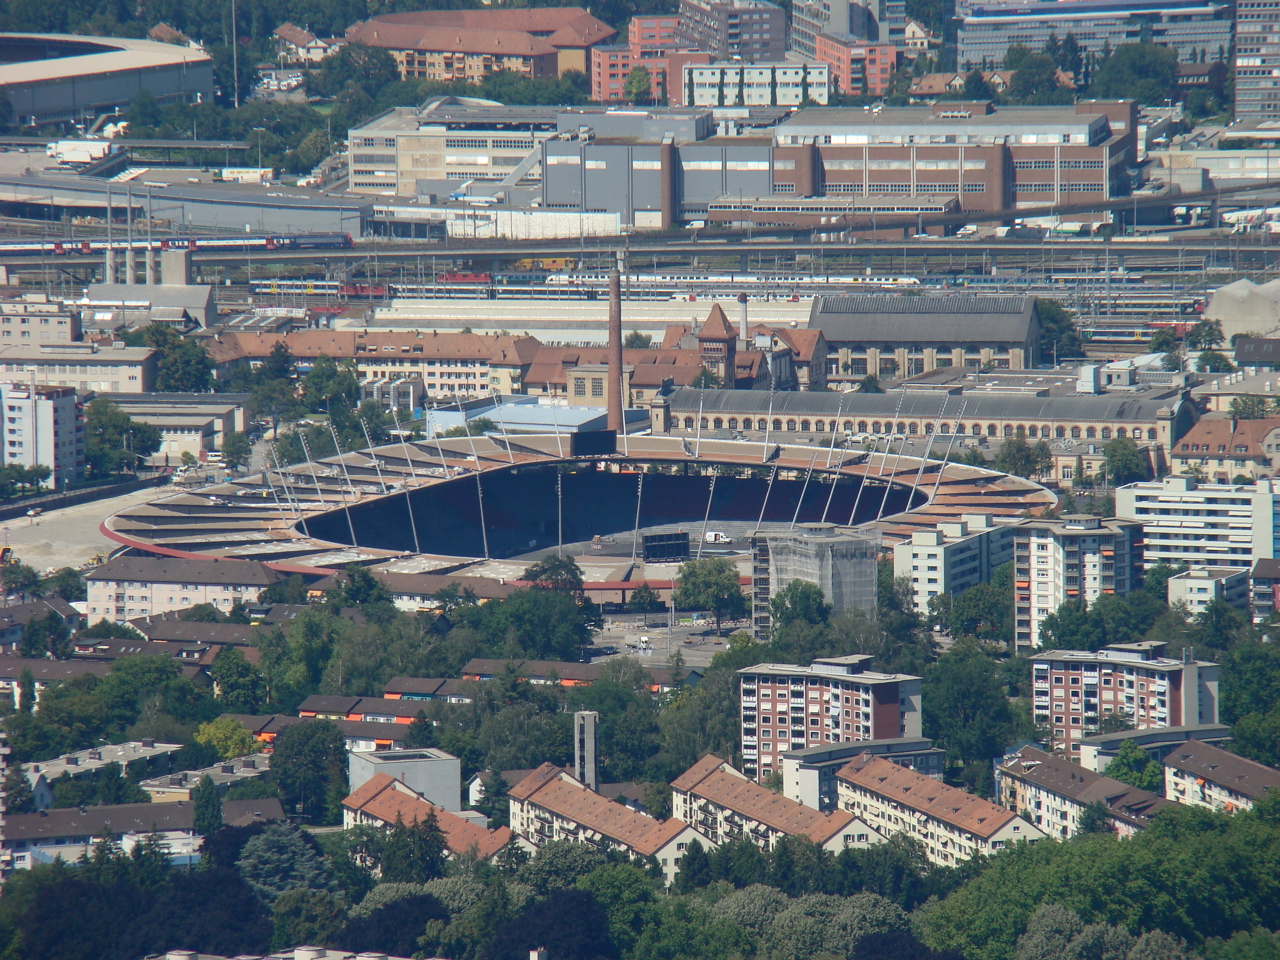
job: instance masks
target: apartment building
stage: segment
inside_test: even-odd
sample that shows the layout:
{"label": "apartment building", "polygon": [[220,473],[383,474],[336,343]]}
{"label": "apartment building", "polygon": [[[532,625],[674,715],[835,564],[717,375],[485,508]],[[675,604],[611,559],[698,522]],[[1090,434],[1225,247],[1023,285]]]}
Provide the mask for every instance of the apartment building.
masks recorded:
{"label": "apartment building", "polygon": [[[347,752],[374,752],[403,750],[408,725],[375,721],[354,721],[339,719],[330,721],[342,732]],[[268,748],[282,731],[295,724],[313,722],[313,719],[284,715],[237,715],[231,715],[259,743]]]}
{"label": "apartment building", "polygon": [[823,32],[814,37],[814,60],[829,65],[834,92],[852,97],[858,95],[883,96],[890,92],[892,75],[897,65],[898,50],[894,45],[873,43],[847,32]]}
{"label": "apartment building", "polygon": [[398,824],[409,825],[427,823],[433,816],[441,831],[448,857],[474,856],[481,860],[490,860],[513,841],[512,831],[504,825],[490,831],[485,825],[432,802],[405,783],[384,772],[377,772],[342,801],[344,829],[362,826],[390,829]]}
{"label": "apartment building", "polygon": [[821,745],[787,752],[782,757],[782,794],[792,800],[824,812],[836,809],[838,799],[836,775],[851,759],[864,753],[882,757],[934,779],[943,779],[946,752],[934,746],[932,739],[921,737],[906,737],[881,740],[867,740],[850,743]]}
{"label": "apartment building", "polygon": [[115,345],[103,347],[95,343],[24,343],[0,344],[0,375],[7,375],[9,379],[30,381],[33,374],[37,384],[72,387],[81,392],[142,393],[154,392],[158,359],[156,350]]}
{"label": "apartment building", "polygon": [[1280,771],[1203,742],[1190,741],[1165,755],[1163,762],[1165,797],[1178,804],[1203,807],[1221,812],[1232,813],[1250,809],[1267,791],[1280,791]]}
{"label": "apartment building", "polygon": [[746,106],[798,106],[802,104],[827,105],[832,91],[832,70],[828,63],[759,62],[754,64],[735,61],[703,65],[687,64],[683,65],[679,96],[681,105],[703,107]]}
{"label": "apartment building", "polygon": [[[692,64],[704,65],[712,63],[712,56],[709,52],[684,48],[674,42],[666,45],[641,46],[634,44],[602,45],[592,48],[591,78],[592,100],[602,103],[630,101],[670,102],[673,106],[683,103],[681,80],[685,66]],[[648,87],[637,97],[628,96],[627,81],[635,67],[643,67],[649,75]],[[636,32],[633,19],[631,31]]]}
{"label": "apartment building", "polygon": [[1208,567],[1191,569],[1170,577],[1167,583],[1167,600],[1170,605],[1181,604],[1192,615],[1198,615],[1215,600],[1223,602],[1239,610],[1247,615],[1251,615],[1251,584],[1249,569]]}
{"label": "apartment building", "polygon": [[47,294],[27,293],[17,297],[0,300],[0,344],[17,343],[28,345],[44,343],[69,343],[79,341],[81,337],[81,313],[76,307],[65,302],[52,299]]}
{"label": "apartment building", "polygon": [[1142,749],[1153,760],[1160,763],[1168,753],[1183,746],[1189,741],[1196,740],[1218,745],[1229,741],[1230,729],[1226,724],[1196,724],[1171,727],[1159,727],[1085,736],[1080,740],[1079,762],[1086,769],[1103,774],[1110,762],[1118,757],[1120,749],[1126,741],[1131,741]]}
{"label": "apartment building", "polygon": [[904,674],[887,674],[869,670],[872,656],[859,654],[815,660],[809,666],[763,663],[740,670],[740,727],[744,772],[760,782],[782,768],[783,753],[824,744],[921,736],[920,696],[921,678]]}
{"label": "apartment building", "polygon": [[23,673],[29,671],[33,680],[34,704],[38,705],[42,693],[52,683],[66,682],[87,674],[101,678],[106,676],[110,669],[110,664],[103,662],[76,660],[55,660],[6,656],[0,656],[0,701],[12,712],[16,712],[21,704],[22,692],[21,682]]}
{"label": "apartment building", "polygon": [[1275,44],[1273,38],[1280,30],[1280,3],[1275,0],[1239,0],[1236,5],[1235,26],[1235,115],[1238,120],[1280,120],[1280,47]]}
{"label": "apartment building", "polygon": [[1128,644],[1112,644],[1096,652],[1053,650],[1032,654],[1033,678],[1033,714],[1036,725],[1051,728],[1053,750],[1077,758],[1082,736],[1097,731],[1101,718],[1112,713],[1126,718],[1136,730],[1218,723],[1219,697],[1218,693],[1219,671],[1217,663],[1165,657],[1165,641],[1144,641]]}
{"label": "apartment building", "polygon": [[88,591],[89,616],[95,621],[100,618],[122,622],[130,618],[181,610],[200,604],[209,604],[224,613],[239,603],[254,603],[265,588],[282,579],[282,575],[261,562],[214,559],[185,559],[166,557],[135,557],[121,556],[90,570],[84,577]]}
{"label": "apartment building", "polygon": [[[1240,419],[1219,413],[1208,413],[1181,436],[1170,452],[1171,466],[1180,473],[1202,478],[1215,485],[1245,484],[1272,476],[1280,459],[1280,418]],[[1202,391],[1195,391],[1202,397]]]}
{"label": "apartment building", "polygon": [[1108,824],[1118,836],[1130,836],[1148,825],[1152,816],[1171,804],[1169,800],[1086,769],[1074,762],[1027,745],[1003,758],[996,766],[995,778],[999,803],[1029,820],[1049,835],[1061,839],[1068,839],[1079,832],[1081,815],[1093,804],[1100,804],[1106,809]]}
{"label": "apartment building", "polygon": [[1020,2],[1012,0],[961,2],[956,7],[956,65],[964,70],[1002,65],[1006,49],[1015,42],[1039,51],[1054,33],[1060,38],[1069,33],[1075,36],[1083,54],[1103,55],[1105,51],[1126,44],[1149,42],[1172,48],[1179,61],[1187,64],[1226,58],[1232,45],[1232,5],[1224,2],[1193,0],[1064,0],[1057,2]]}
{"label": "apartment building", "polygon": [[[1199,567],[1236,568],[1248,571],[1257,559],[1277,557],[1280,543],[1280,481],[1262,480],[1250,484],[1204,483],[1188,476],[1171,476],[1159,481],[1133,483],[1115,490],[1116,516],[1141,522],[1145,529],[1143,556],[1146,567],[1161,563]],[[1186,436],[1177,445],[1185,446]]]}
{"label": "apartment building", "polygon": [[305,330],[285,334],[227,333],[206,345],[219,379],[229,378],[236,369],[260,365],[278,341],[287,344],[302,376],[320,356],[353,361],[360,379],[387,379],[412,376],[423,381],[427,397],[435,399],[456,399],[523,392],[524,376],[540,345],[536,338],[425,331]]}
{"label": "apartment building", "polygon": [[684,46],[709,51],[718,61],[739,58],[747,62],[781,61],[786,51],[786,23],[783,9],[765,0],[680,0],[678,25],[675,30],[676,41]]}
{"label": "apartment building", "polygon": [[492,8],[468,10],[425,10],[380,15],[348,28],[346,40],[386,49],[396,60],[404,79],[478,81],[493,73],[506,70],[533,78],[555,77],[573,69],[587,74],[590,68],[590,48],[615,36],[617,32],[580,7]]}
{"label": "apartment building", "polygon": [[1252,568],[1250,577],[1251,615],[1253,622],[1261,622],[1280,609],[1280,559],[1258,559]]}
{"label": "apartment building", "polygon": [[84,426],[81,408],[74,388],[37,385],[21,382],[0,382],[0,404],[4,417],[4,435],[0,455],[4,464],[30,468],[38,466],[48,467],[51,471],[48,484],[60,488],[83,475],[85,467]]}
{"label": "apartment building", "polygon": [[901,833],[919,842],[929,862],[938,866],[952,866],[980,855],[991,855],[1020,841],[1033,842],[1045,838],[1045,832],[1008,809],[882,758],[865,754],[850,761],[837,775],[839,807],[862,819],[888,838]]}
{"label": "apartment building", "polygon": [[674,879],[687,846],[696,840],[707,850],[717,845],[691,826],[677,819],[658,821],[592,791],[561,768],[546,763],[509,789],[511,831],[529,847],[536,848],[553,841],[571,841],[614,850],[633,857],[656,859],[668,884]]}
{"label": "apartment building", "polygon": [[801,837],[830,852],[884,842],[886,838],[857,817],[843,810],[820,811],[783,796],[753,781],[713,754],[709,754],[671,783],[673,817],[692,825],[717,845],[747,839],[766,852],[772,850],[780,839],[787,836]]}
{"label": "apartment building", "polygon": [[1014,536],[1014,590],[1015,650],[1031,650],[1041,645],[1040,626],[1066,602],[1080,602],[1087,606],[1105,595],[1126,595],[1141,584],[1143,550],[1143,525],[1139,522],[1095,517],[1076,513],[1053,520],[1029,520],[1016,525]]}
{"label": "apartment building", "polygon": [[752,563],[752,621],[757,640],[766,638],[772,624],[771,601],[792,582],[798,580],[818,586],[836,615],[859,610],[873,617],[875,608],[880,544],[880,533],[838,527],[830,523],[803,523],[788,531],[761,534],[751,537]]}
{"label": "apartment building", "polygon": [[965,514],[957,521],[939,523],[935,530],[915,531],[910,538],[894,545],[894,578],[910,577],[914,608],[921,613],[927,613],[930,599],[941,594],[955,595],[977,584],[988,582],[996,569],[1013,558],[1014,525],[1008,522],[996,522],[997,518],[987,514]]}
{"label": "apartment building", "polygon": [[153,803],[190,801],[194,790],[206,775],[224,798],[232,785],[260,778],[270,771],[270,754],[259,754],[227,760],[199,770],[186,770],[142,780],[138,784],[150,797]]}

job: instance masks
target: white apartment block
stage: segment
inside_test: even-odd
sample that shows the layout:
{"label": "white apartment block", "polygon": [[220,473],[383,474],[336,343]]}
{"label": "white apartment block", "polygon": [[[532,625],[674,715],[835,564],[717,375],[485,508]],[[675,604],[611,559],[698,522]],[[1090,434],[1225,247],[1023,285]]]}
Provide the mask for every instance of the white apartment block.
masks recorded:
{"label": "white apartment block", "polygon": [[1171,577],[1167,580],[1167,601],[1170,605],[1183,604],[1192,616],[1199,614],[1214,600],[1220,600],[1248,615],[1250,610],[1251,592],[1250,568],[1196,567]]}
{"label": "white apartment block", "polygon": [[0,408],[4,411],[3,464],[27,467],[44,466],[51,470],[49,483],[60,488],[84,473],[85,459],[83,418],[74,388],[33,385],[21,382],[0,382]]}
{"label": "white apartment block", "polygon": [[941,866],[952,866],[976,856],[993,854],[1020,841],[1032,842],[1045,838],[1044,832],[1012,811],[882,758],[865,754],[845,766],[838,775],[839,807],[862,819],[885,836],[904,834],[920,843],[930,863]]}
{"label": "white apartment block", "polygon": [[155,349],[118,346],[101,347],[95,343],[28,343],[24,341],[12,344],[0,342],[0,375],[7,379],[30,382],[33,375],[36,383],[54,386],[70,386],[81,392],[146,393],[154,391],[158,360]]}
{"label": "white apartment block", "polygon": [[67,343],[81,340],[80,312],[74,305],[52,300],[45,294],[28,293],[16,298],[0,301],[0,343],[21,343],[29,345],[43,343]]}
{"label": "white apartment block", "polygon": [[765,851],[772,850],[780,839],[787,836],[802,837],[835,854],[844,849],[884,842],[886,838],[859,818],[844,810],[820,811],[779,794],[753,781],[713,754],[708,755],[671,783],[673,817],[693,826],[717,844],[747,839]]}
{"label": "white apartment block", "polygon": [[1081,817],[1092,804],[1099,803],[1105,807],[1112,830],[1120,836],[1130,836],[1148,825],[1153,814],[1170,803],[1156,795],[1086,769],[1070,760],[1029,746],[1025,746],[1006,757],[997,765],[995,776],[999,802],[1010,810],[1020,813],[1051,836],[1065,840],[1079,833]]}
{"label": "white apartment block", "polygon": [[1040,628],[1045,619],[1068,601],[1080,601],[1087,605],[1106,595],[1125,595],[1138,586],[1141,578],[1143,530],[1141,523],[1111,519],[1104,520],[1088,515],[1066,515],[1056,520],[1028,520],[1016,525],[1014,533],[1014,589],[1015,642],[1016,650],[1031,650],[1041,645]]}
{"label": "white apartment block", "polygon": [[1203,742],[1192,740],[1172,751],[1164,757],[1164,794],[1170,800],[1180,804],[1204,807],[1221,812],[1232,813],[1248,809],[1269,790],[1280,790],[1280,771]]}
{"label": "white apartment block", "polygon": [[826,105],[830,99],[832,82],[830,67],[824,63],[776,63],[752,64],[737,61],[708,65],[684,64],[682,86],[685,106],[715,107],[724,106],[798,106],[803,103]]}
{"label": "white apartment block", "polygon": [[104,618],[121,622],[132,618],[183,610],[199,604],[209,604],[225,614],[238,603],[254,603],[264,589],[283,577],[263,563],[251,561],[157,557],[117,557],[91,571],[84,576],[88,590],[88,613],[92,620]]}
{"label": "white apartment block", "polygon": [[1095,652],[1055,650],[1032,654],[1033,715],[1036,725],[1051,728],[1053,750],[1078,758],[1081,737],[1097,731],[1102,717],[1116,713],[1128,719],[1135,729],[1190,726],[1218,723],[1219,698],[1218,694],[1219,668],[1215,663],[1185,659],[1171,659],[1164,656],[1165,642],[1144,641],[1136,643],[1111,645]]}
{"label": "white apartment block", "polygon": [[871,655],[854,655],[816,660],[808,666],[764,663],[740,670],[740,725],[744,773],[760,781],[782,768],[782,755],[790,751],[823,744],[921,736],[921,678],[909,675],[880,673],[869,669]]}
{"label": "white apartment block", "polygon": [[914,606],[920,613],[927,613],[929,600],[941,594],[955,595],[971,587],[988,581],[995,569],[1012,559],[1014,526],[1007,523],[997,523],[989,514],[965,514],[957,521],[939,523],[934,530],[915,531],[911,538],[894,545],[894,577],[910,577]]}
{"label": "white apartment block", "polygon": [[1142,522],[1145,528],[1144,561],[1148,568],[1160,562],[1177,565],[1250,568],[1256,559],[1276,558],[1280,532],[1276,519],[1280,516],[1280,481],[1263,479],[1251,484],[1201,483],[1191,477],[1171,476],[1159,481],[1129,484],[1115,490],[1117,517]]}
{"label": "white apartment block", "polygon": [[717,845],[685,822],[674,818],[658,821],[592,791],[561,768],[546,763],[510,788],[510,828],[528,851],[550,842],[571,841],[616,851],[642,859],[653,857],[661,867],[667,884],[673,880],[688,846],[696,840],[708,851]]}

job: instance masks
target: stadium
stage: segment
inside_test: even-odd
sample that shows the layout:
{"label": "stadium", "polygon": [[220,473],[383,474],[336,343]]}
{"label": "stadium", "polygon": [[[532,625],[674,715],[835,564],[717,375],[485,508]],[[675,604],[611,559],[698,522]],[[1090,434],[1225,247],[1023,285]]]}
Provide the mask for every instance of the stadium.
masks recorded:
{"label": "stadium", "polygon": [[[102,532],[125,547],[173,557],[260,560],[284,572],[323,575],[353,563],[375,565],[417,557],[423,570],[456,571],[485,560],[538,556],[561,545],[608,544],[607,553],[636,558],[645,534],[684,528],[698,540],[706,530],[731,530],[735,535],[813,521],[878,528],[888,542],[969,511],[1014,516],[1053,505],[1055,496],[1035,483],[977,467],[897,455],[808,445],[640,436],[618,438],[608,433],[575,438],[555,435],[507,435],[396,442],[302,464],[274,465],[255,475],[195,490],[169,493],[107,519]],[[589,449],[598,436],[606,446]]]}

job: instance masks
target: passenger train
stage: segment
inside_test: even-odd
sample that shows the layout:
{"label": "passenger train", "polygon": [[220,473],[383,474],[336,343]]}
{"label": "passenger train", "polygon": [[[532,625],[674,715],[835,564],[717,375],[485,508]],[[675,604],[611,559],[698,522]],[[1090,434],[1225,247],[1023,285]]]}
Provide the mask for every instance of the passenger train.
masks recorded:
{"label": "passenger train", "polygon": [[[628,275],[629,283],[644,285],[708,284],[756,287],[769,286],[826,285],[885,288],[920,287],[920,278],[908,276],[874,276],[864,275],[842,276],[824,275],[712,274],[637,273]],[[545,283],[550,286],[594,286],[607,283],[609,275],[608,271],[585,271],[568,273],[552,273],[546,277]]]}
{"label": "passenger train", "polygon": [[[296,250],[351,249],[354,245],[351,236],[345,232],[332,234],[286,235],[201,236],[155,238],[153,242],[160,249],[259,251]],[[73,240],[19,241],[0,241],[0,256],[87,255],[106,252],[108,245],[106,238]],[[145,237],[136,237],[132,240],[122,237],[114,238],[109,245],[117,251],[131,249],[146,250],[148,243]]]}

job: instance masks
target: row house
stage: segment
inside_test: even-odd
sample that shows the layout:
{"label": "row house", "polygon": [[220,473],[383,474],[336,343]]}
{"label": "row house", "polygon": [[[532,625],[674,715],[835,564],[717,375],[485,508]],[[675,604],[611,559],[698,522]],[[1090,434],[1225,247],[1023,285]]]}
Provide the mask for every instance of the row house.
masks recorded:
{"label": "row house", "polygon": [[[486,681],[500,677],[513,669],[519,677],[535,684],[548,684],[569,687],[590,685],[600,678],[605,664],[558,661],[518,660],[502,660],[473,658],[462,667],[462,679],[468,681]],[[655,694],[668,693],[678,685],[687,686],[698,682],[702,676],[702,670],[696,667],[644,666],[650,677],[649,691]]]}
{"label": "row house", "polygon": [[425,823],[434,815],[443,836],[448,857],[473,856],[481,860],[490,860],[508,846],[513,838],[512,830],[505,826],[491,830],[482,824],[432,803],[401,781],[385,773],[378,772],[343,800],[343,827],[348,830],[360,826],[370,826],[385,830],[400,824],[409,825]]}
{"label": "row house", "polygon": [[761,781],[782,768],[782,756],[789,751],[833,743],[921,736],[920,696],[921,678],[909,675],[881,673],[870,669],[871,656],[859,655],[819,659],[805,667],[789,664],[762,663],[740,670],[740,727],[744,772]]}
{"label": "row house", "polygon": [[1153,815],[1171,805],[1169,801],[1154,794],[1094,772],[1060,756],[1028,745],[1003,758],[996,768],[995,777],[999,802],[1010,810],[1017,812],[1050,835],[1064,840],[1079,833],[1081,816],[1094,803],[1104,806],[1111,829],[1120,836],[1130,836],[1148,825]]}
{"label": "row house", "polygon": [[309,719],[347,720],[357,722],[398,724],[409,725],[422,709],[421,703],[409,700],[387,698],[311,695],[298,706],[298,717]]}
{"label": "row house", "polygon": [[284,577],[262,562],[218,559],[184,559],[169,557],[133,557],[121,556],[97,567],[83,576],[87,587],[89,616],[95,621],[103,618],[121,623],[129,619],[185,609],[200,604],[207,604],[226,614],[237,604],[256,603],[262,591]]}
{"label": "row house", "polygon": [[[408,726],[404,724],[370,721],[356,721],[341,719],[329,720],[342,732],[348,752],[369,752],[404,749],[404,739]],[[316,718],[303,718],[285,715],[251,715],[227,714],[246,729],[263,748],[269,750],[279,734],[289,727],[299,723],[315,722]]]}
{"label": "row house", "polygon": [[717,845],[687,823],[677,819],[658,821],[592,791],[562,768],[546,763],[509,789],[511,830],[532,850],[555,841],[572,841],[601,849],[614,850],[639,859],[655,858],[668,884],[673,880],[688,846],[695,841],[708,849]]}
{"label": "row house", "polygon": [[1137,730],[1218,723],[1219,698],[1218,693],[1219,668],[1216,663],[1186,659],[1173,659],[1165,656],[1165,641],[1143,641],[1129,644],[1112,644],[1098,651],[1053,650],[1032,654],[1033,718],[1037,725],[1052,729],[1052,750],[1078,758],[1081,738],[1098,730],[1102,717],[1114,714],[1127,720]]}
{"label": "row house", "polygon": [[1250,809],[1269,790],[1280,790],[1280,771],[1237,755],[1207,743],[1193,740],[1167,754],[1163,760],[1165,796],[1175,803],[1203,807],[1229,813]]}
{"label": "row house", "polygon": [[880,757],[865,754],[848,763],[837,775],[840,808],[856,815],[889,838],[900,833],[919,842],[929,862],[938,866],[953,866],[977,856],[991,855],[1020,841],[1033,842],[1046,838],[1046,832],[1005,808]]}
{"label": "row house", "polygon": [[801,837],[830,852],[884,842],[886,838],[861,819],[846,811],[836,810],[824,813],[781,795],[747,777],[719,758],[709,754],[671,783],[673,817],[694,826],[717,845],[747,839],[765,851],[772,850],[780,839],[787,836]]}

